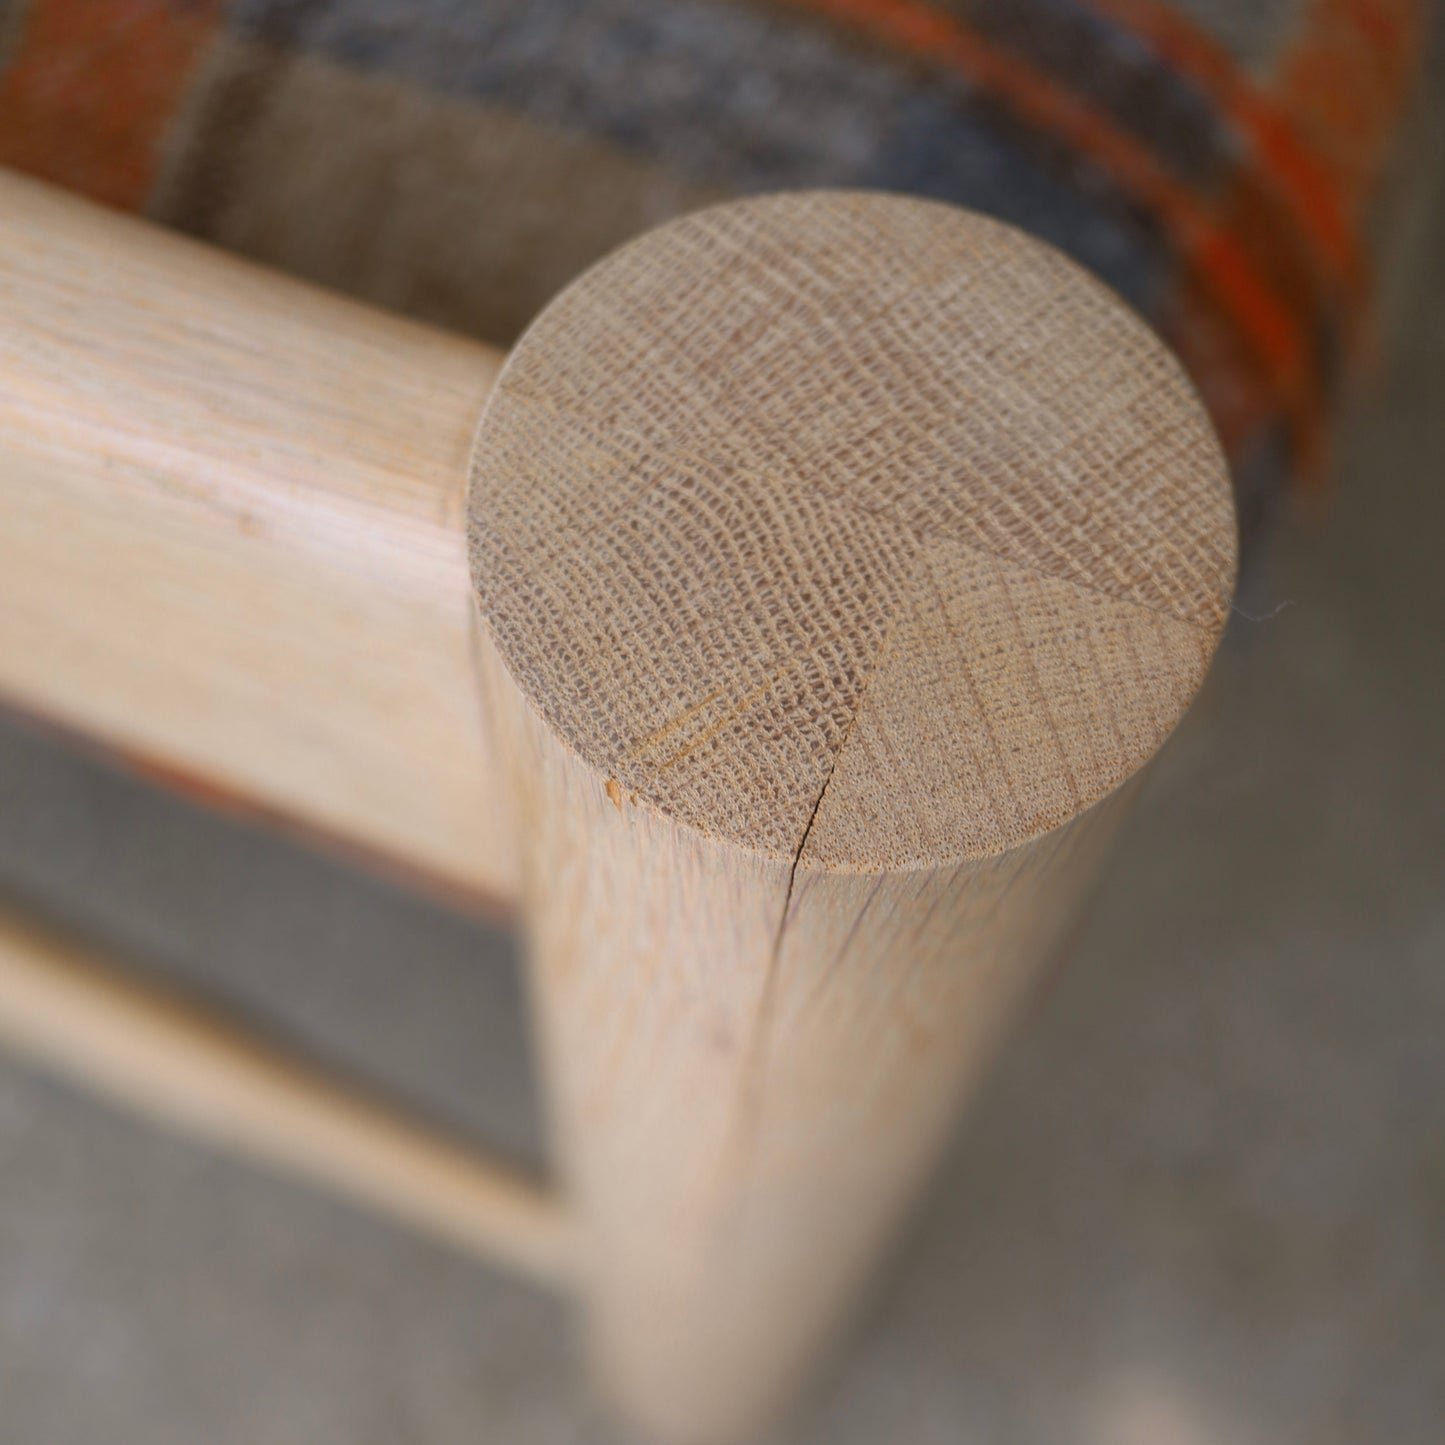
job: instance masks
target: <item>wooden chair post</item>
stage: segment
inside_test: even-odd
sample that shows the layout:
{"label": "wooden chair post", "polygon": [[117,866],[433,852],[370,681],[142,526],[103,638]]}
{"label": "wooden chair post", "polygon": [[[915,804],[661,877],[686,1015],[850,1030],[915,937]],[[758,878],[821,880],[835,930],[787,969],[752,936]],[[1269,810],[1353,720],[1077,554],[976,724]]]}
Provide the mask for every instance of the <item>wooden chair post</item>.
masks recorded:
{"label": "wooden chair post", "polygon": [[827,1342],[929,1166],[1010,1005],[1071,915],[1135,778],[1189,704],[1222,630],[1234,571],[1233,519],[1222,460],[1193,392],[1154,336],[1107,292],[1050,249],[998,224],[920,200],[828,193],[736,203],[669,225],[605,260],[548,308],[502,369],[471,455],[470,573],[490,748],[474,735],[460,518],[467,418],[501,364],[491,353],[300,286],[13,177],[0,177],[0,279],[11,321],[0,346],[1,574],[0,698],[228,796],[503,901],[523,875],[538,1027],[569,1207],[149,992],[104,976],[79,952],[0,923],[0,1030],[11,1043],[134,1106],[581,1290],[600,1377],[635,1419],[679,1442],[735,1437],[783,1401]]}
{"label": "wooden chair post", "polygon": [[735,1439],[779,1406],[823,1348],[937,1154],[962,1097],[1014,1000],[1073,912],[1136,777],[1178,720],[1201,681],[1227,616],[1235,563],[1234,520],[1223,460],[1198,401],[1165,348],[1115,297],[1054,251],[1003,225],[925,201],[819,192],[734,203],[673,223],[612,255],[550,305],[511,355],[493,392],[473,453],[469,522],[484,697],[512,778],[539,1031],[565,1177],[579,1215],[576,1267],[600,1378],[633,1418],[670,1441]]}

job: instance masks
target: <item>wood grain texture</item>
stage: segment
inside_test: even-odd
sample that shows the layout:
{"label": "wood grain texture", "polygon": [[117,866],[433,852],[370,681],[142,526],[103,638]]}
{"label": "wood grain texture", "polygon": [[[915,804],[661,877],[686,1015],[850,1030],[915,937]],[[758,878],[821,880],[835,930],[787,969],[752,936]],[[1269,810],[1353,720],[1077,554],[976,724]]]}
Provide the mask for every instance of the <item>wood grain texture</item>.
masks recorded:
{"label": "wood grain texture", "polygon": [[495,822],[496,768],[484,749],[469,653],[470,604],[461,528],[466,461],[478,414],[501,359],[494,352],[266,272],[168,233],[0,171],[0,702],[90,738],[206,796],[233,801],[469,898],[509,902],[516,887],[511,841]]}
{"label": "wood grain texture", "polygon": [[475,447],[469,525],[482,677],[498,743],[512,757],[537,1008],[562,1155],[582,1216],[579,1268],[602,1378],[639,1421],[671,1440],[736,1438],[778,1406],[820,1352],[923,1176],[1012,1003],[1073,914],[1138,773],[1176,723],[1201,681],[1228,613],[1236,550],[1229,487],[1218,445],[1182,372],[1140,320],[1059,254],[997,223],[927,202],[851,192],[745,201],[695,214],[615,253],[552,303],[517,346],[496,385]]}

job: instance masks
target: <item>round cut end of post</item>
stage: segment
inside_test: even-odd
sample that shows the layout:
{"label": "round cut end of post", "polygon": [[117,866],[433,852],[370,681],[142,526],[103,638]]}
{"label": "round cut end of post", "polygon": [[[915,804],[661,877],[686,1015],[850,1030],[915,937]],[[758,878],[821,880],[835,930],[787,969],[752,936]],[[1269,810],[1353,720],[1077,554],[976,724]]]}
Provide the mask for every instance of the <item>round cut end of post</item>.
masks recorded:
{"label": "round cut end of post", "polygon": [[741,848],[846,872],[925,867],[1004,852],[1059,826],[1106,796],[1154,754],[1197,690],[1226,621],[1235,570],[1235,521],[1224,460],[1198,399],[1164,344],[1109,291],[1057,251],[1003,224],[935,202],[871,193],[821,192],[737,201],[667,224],[601,261],[546,308],[512,352],[489,403],[473,454],[468,543],[480,615],[513,679],[556,737],[588,763],[619,808],[645,807]]}

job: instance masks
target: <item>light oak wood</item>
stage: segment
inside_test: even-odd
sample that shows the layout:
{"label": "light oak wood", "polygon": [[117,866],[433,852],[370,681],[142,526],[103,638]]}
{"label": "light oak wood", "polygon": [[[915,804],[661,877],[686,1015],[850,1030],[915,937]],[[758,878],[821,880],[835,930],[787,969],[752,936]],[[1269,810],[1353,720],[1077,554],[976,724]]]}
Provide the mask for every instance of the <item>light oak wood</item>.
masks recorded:
{"label": "light oak wood", "polygon": [[496,819],[497,767],[484,749],[469,653],[471,609],[461,529],[469,441],[501,357],[490,350],[315,289],[0,171],[0,703],[99,742],[170,781],[333,842],[375,863],[408,871],[449,892],[504,908],[516,892],[513,846]]}
{"label": "light oak wood", "polygon": [[1116,298],[1055,252],[1002,225],[924,201],[821,192],[731,204],[679,221],[613,254],[551,304],[514,351],[495,386],[474,452],[469,524],[484,691],[497,743],[511,760],[536,1010],[563,1167],[580,1212],[577,1272],[601,1379],[636,1420],[670,1441],[737,1439],[785,1401],[833,1333],[919,1184],[1012,1005],[1075,912],[1134,783],[1198,689],[1227,615],[1236,559],[1232,504],[1222,456],[1196,396],[1163,346]]}
{"label": "light oak wood", "polygon": [[[582,1220],[575,1241],[545,1198],[33,934],[0,937],[0,1030],[22,1048],[125,1102],[581,1289],[601,1376],[633,1416],[671,1439],[734,1437],[783,1401],[828,1341],[917,1188],[1014,1002],[1076,908],[1137,778],[1197,689],[1223,624],[1235,565],[1232,516],[1220,453],[1181,373],[1139,321],[1068,262],[1006,228],[923,202],[839,194],[749,202],[692,217],[616,254],[549,307],[507,366],[473,453],[470,588],[462,559],[460,482],[475,415],[500,365],[493,353],[314,291],[3,174],[0,181],[0,700],[222,800],[233,799],[470,899],[506,903],[525,870],[537,1019],[565,1168]],[[475,643],[494,743],[484,744],[469,656],[469,591],[483,623]]]}
{"label": "light oak wood", "polygon": [[559,1201],[520,1174],[427,1131],[250,1038],[218,1019],[125,975],[94,949],[0,910],[0,1043],[44,1067],[185,1135],[295,1176],[554,1287],[568,1282],[571,1252],[569,1220]]}

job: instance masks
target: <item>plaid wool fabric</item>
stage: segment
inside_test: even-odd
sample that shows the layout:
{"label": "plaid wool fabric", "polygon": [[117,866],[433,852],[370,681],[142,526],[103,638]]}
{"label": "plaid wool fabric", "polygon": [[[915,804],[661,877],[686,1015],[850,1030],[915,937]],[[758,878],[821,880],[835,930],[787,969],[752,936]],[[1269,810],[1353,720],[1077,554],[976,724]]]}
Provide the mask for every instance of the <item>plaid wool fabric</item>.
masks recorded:
{"label": "plaid wool fabric", "polygon": [[623,239],[676,213],[724,196],[788,187],[875,186],[943,198],[994,214],[1058,245],[1106,280],[1160,329],[1198,382],[1233,460],[1247,532],[1284,486],[1320,475],[1330,426],[1367,333],[1379,198],[1425,39],[1423,0],[419,0],[0,0],[0,162],[292,271],[415,315],[505,344],[569,278]]}

